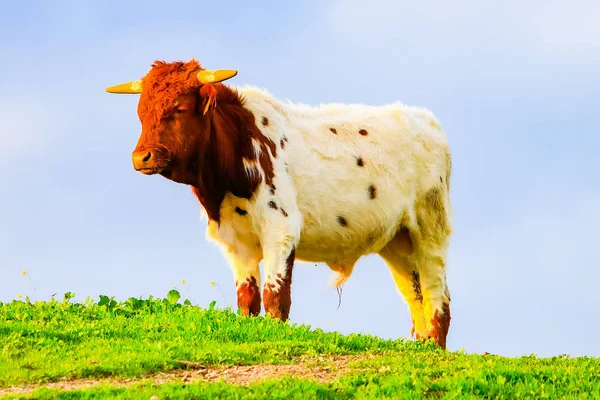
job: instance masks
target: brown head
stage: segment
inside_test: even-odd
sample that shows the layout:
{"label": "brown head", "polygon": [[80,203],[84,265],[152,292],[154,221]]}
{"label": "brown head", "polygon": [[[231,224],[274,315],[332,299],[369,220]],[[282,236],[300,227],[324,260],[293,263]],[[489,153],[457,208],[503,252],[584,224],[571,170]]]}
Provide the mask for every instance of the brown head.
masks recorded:
{"label": "brown head", "polygon": [[211,141],[211,121],[210,114],[214,109],[218,98],[226,103],[231,101],[239,103],[238,94],[219,83],[236,75],[235,70],[219,70],[209,71],[202,68],[198,62],[192,59],[188,62],[171,62],[156,61],[146,75],[140,80],[107,88],[108,93],[120,93],[141,94],[138,106],[138,114],[142,127],[142,131],[132,155],[133,168],[146,175],[159,174],[176,182],[194,185],[198,183],[198,163],[205,156]]}
{"label": "brown head", "polygon": [[[244,102],[238,93],[220,82],[237,75],[235,70],[206,71],[195,59],[188,62],[155,62],[148,73],[141,80],[107,88],[109,93],[136,93],[141,95],[138,107],[138,113],[142,126],[142,131],[132,155],[133,167],[146,175],[159,174],[175,182],[191,185],[193,192],[205,208],[210,219],[219,222],[221,204],[227,192],[242,198],[251,198],[263,177],[268,185],[272,185],[273,167],[270,155],[276,156],[276,146],[271,140],[264,136],[257,126],[255,115],[244,107]],[[252,163],[256,169],[261,169],[261,173],[248,173],[246,163]],[[257,142],[262,148],[259,156],[254,149]]]}

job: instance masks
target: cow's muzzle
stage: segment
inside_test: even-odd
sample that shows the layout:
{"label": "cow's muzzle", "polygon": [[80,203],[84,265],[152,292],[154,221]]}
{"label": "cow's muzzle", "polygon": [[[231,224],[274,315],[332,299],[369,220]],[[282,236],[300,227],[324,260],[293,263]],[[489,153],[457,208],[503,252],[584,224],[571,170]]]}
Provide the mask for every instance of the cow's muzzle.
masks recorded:
{"label": "cow's muzzle", "polygon": [[168,164],[168,160],[161,156],[159,151],[150,149],[144,149],[146,150],[134,151],[132,154],[132,160],[134,169],[137,171],[147,175],[150,175],[162,172],[162,170],[166,168]]}

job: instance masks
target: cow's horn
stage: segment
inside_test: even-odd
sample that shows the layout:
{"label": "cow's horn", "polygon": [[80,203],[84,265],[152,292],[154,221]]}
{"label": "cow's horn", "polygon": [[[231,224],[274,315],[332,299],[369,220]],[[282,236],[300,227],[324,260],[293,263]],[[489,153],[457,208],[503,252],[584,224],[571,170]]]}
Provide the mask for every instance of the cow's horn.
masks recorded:
{"label": "cow's horn", "polygon": [[198,80],[201,84],[216,83],[226,80],[233,77],[237,75],[237,70],[201,70],[197,75]]}
{"label": "cow's horn", "polygon": [[129,82],[107,88],[106,91],[110,93],[121,94],[140,94],[142,91],[142,80],[137,80],[135,81]]}

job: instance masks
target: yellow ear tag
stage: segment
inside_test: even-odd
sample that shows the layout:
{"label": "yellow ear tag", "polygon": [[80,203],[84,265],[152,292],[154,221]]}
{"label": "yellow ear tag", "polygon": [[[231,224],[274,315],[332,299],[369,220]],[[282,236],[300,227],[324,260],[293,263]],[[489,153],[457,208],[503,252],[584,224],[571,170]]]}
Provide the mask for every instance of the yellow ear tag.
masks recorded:
{"label": "yellow ear tag", "polygon": [[216,98],[217,92],[216,88],[212,85],[208,84],[201,87],[200,91],[200,95],[207,98],[207,102],[204,109],[203,114],[204,115],[209,111],[210,107],[215,107],[216,105]]}
{"label": "yellow ear tag", "polygon": [[205,116],[208,111],[210,106],[210,100],[208,100],[203,112],[203,116],[204,114]]}

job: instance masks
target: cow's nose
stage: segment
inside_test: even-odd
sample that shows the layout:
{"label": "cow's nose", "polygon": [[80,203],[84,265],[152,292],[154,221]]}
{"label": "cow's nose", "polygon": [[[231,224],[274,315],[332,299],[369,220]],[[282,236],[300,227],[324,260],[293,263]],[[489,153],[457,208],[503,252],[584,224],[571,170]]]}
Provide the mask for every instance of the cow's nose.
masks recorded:
{"label": "cow's nose", "polygon": [[152,159],[153,155],[151,151],[143,150],[145,151],[137,151],[132,154],[132,159],[134,168],[137,170],[145,168],[147,168]]}

